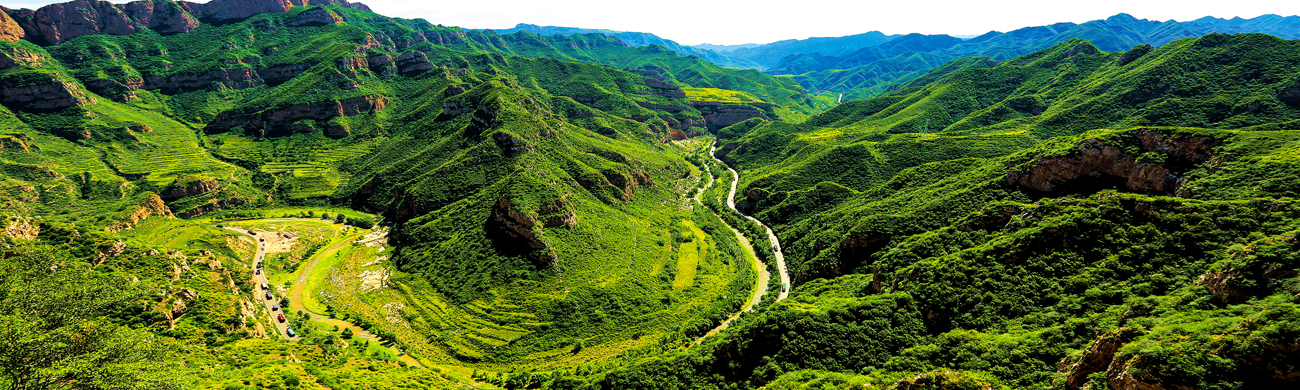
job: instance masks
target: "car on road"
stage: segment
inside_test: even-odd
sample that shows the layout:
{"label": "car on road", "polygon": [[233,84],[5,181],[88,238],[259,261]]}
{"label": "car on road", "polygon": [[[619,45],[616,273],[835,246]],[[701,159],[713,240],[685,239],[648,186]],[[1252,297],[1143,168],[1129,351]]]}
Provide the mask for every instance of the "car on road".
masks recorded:
{"label": "car on road", "polygon": [[286,330],[286,334],[290,337],[296,337],[296,332],[291,328],[287,328]]}
{"label": "car on road", "polygon": [[273,311],[278,311],[280,308],[278,304],[273,304],[272,308],[270,309]]}
{"label": "car on road", "polygon": [[272,296],[271,292],[267,291],[265,294],[265,298],[268,300],[273,300],[273,296]]}
{"label": "car on road", "polygon": [[282,323],[286,321],[285,317],[284,317],[283,313],[279,313],[277,316],[277,320]]}
{"label": "car on road", "polygon": [[262,283],[261,284],[261,288],[264,290],[269,290],[268,284],[264,282]]}

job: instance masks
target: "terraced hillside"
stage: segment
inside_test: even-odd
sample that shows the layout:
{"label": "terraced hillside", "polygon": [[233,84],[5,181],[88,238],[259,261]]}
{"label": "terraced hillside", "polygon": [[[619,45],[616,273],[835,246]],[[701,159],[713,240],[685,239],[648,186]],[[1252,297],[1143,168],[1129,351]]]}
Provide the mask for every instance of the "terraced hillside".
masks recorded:
{"label": "terraced hillside", "polygon": [[[162,31],[132,6],[85,1],[27,11],[10,11],[28,35],[16,42],[2,42],[6,132],[6,191],[19,196],[4,211],[134,237],[132,247],[179,245],[215,232],[156,219],[258,217],[278,208],[342,205],[383,215],[396,249],[385,261],[392,284],[370,295],[341,298],[328,311],[357,317],[425,362],[461,362],[495,368],[524,363],[567,367],[615,356],[627,350],[671,349],[687,344],[741,307],[753,288],[755,273],[726,224],[689,199],[704,174],[683,157],[698,153],[700,144],[688,147],[672,143],[749,118],[805,117],[818,107],[794,82],[751,71],[735,71],[652,47],[628,47],[601,34],[541,37],[527,32],[499,35],[382,16],[354,3],[326,2],[294,6],[228,1],[206,4],[151,2],[157,10],[181,10],[163,24],[186,31]],[[375,253],[343,248],[308,260],[310,252],[266,259],[269,280],[277,283],[301,264],[324,262],[364,269],[343,259]],[[117,21],[136,27],[95,31],[39,16],[70,10]],[[690,100],[684,88],[746,99],[741,101]],[[272,10],[234,17],[229,13],[252,4]],[[312,294],[306,307],[322,314],[320,298]]]}

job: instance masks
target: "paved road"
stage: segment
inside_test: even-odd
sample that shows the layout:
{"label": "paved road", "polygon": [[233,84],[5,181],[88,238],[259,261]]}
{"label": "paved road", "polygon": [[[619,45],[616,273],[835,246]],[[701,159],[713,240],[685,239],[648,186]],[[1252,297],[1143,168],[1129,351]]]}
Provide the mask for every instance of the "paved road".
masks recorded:
{"label": "paved road", "polygon": [[[731,315],[715,328],[695,340],[694,344],[698,344],[708,337],[716,334],[725,329],[744,312],[751,311],[760,301],[766,290],[770,278],[770,274],[765,267],[758,259],[752,247],[752,243],[739,231],[730,225],[726,225],[736,236],[750,260],[752,266],[758,273],[758,279],[754,287],[754,292],[745,305],[738,311]],[[706,186],[696,195],[695,199],[698,204],[702,204],[702,195],[713,185],[714,179],[706,164],[705,171],[708,177]]]}
{"label": "paved road", "polygon": [[[261,273],[256,272],[258,263],[265,261],[266,248],[267,244],[256,234],[251,234],[249,230],[241,229],[230,227],[225,227],[226,230],[234,231],[253,238],[256,245],[256,250],[253,265],[255,271],[252,277],[254,285],[253,292],[253,299],[262,303],[279,337],[290,340],[297,340],[297,337],[291,337],[287,335],[288,322],[280,322],[277,318],[282,310],[272,310],[272,306],[278,304],[279,298],[272,292],[272,299],[266,299],[267,290],[261,289],[264,284],[269,286],[264,269]],[[263,234],[272,234],[270,233],[260,233]]]}
{"label": "paved road", "polygon": [[[758,223],[764,228],[773,247],[778,269],[779,276],[783,287],[776,300],[778,302],[787,298],[789,293],[790,281],[783,254],[780,250],[781,246],[777,237],[772,230],[760,221],[748,215],[741,213],[741,215],[748,219]],[[735,197],[739,180],[739,174],[728,166],[728,171],[733,175],[733,179],[727,201],[727,206],[739,213],[735,206]],[[714,158],[719,164],[725,164],[714,155],[716,151],[716,144],[710,148],[710,157]]]}

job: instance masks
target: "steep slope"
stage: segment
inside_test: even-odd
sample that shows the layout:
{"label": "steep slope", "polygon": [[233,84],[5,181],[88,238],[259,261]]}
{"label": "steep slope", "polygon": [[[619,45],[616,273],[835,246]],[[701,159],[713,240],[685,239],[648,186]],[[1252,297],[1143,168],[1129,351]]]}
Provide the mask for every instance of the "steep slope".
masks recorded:
{"label": "steep slope", "polygon": [[[140,4],[64,4],[31,12],[37,16],[72,10],[125,18],[135,30],[100,29],[70,38],[67,24],[53,23],[60,43],[2,42],[4,90],[4,191],[18,198],[4,204],[6,212],[80,224],[81,229],[132,236],[158,227],[149,217],[239,217],[275,207],[345,205],[383,215],[390,227],[392,285],[354,305],[330,309],[358,320],[426,361],[495,365],[539,363],[573,366],[585,360],[611,358],[630,348],[670,348],[690,342],[743,305],[756,277],[730,229],[687,196],[701,184],[701,169],[684,158],[695,150],[673,143],[749,118],[801,117],[809,112],[797,84],[752,71],[733,71],[656,47],[629,47],[604,34],[544,37],[526,32],[507,35],[473,32],[373,14],[360,5],[263,4],[231,11],[211,1],[190,32],[163,33],[124,13]],[[184,3],[153,2],[154,7],[192,7]]]}
{"label": "steep slope", "polygon": [[[732,325],[733,332],[695,350],[630,364],[586,379],[600,388],[865,388],[1098,388],[1134,389],[1181,386],[1192,388],[1293,386],[1298,304],[1294,282],[1300,271],[1295,245],[1300,136],[1290,92],[1296,82],[1290,71],[1300,59],[1297,43],[1260,34],[1216,35],[1178,41],[1149,52],[1105,54],[1078,40],[991,67],[955,70],[932,82],[878,98],[848,103],[801,124],[747,122],[722,130],[720,153],[738,168],[757,217],[776,230],[796,285],[790,299]],[[1213,103],[1224,93],[1240,96],[1238,110]],[[1218,128],[1155,127],[1151,125],[1198,125]],[[1176,103],[1178,115],[1166,115]]]}

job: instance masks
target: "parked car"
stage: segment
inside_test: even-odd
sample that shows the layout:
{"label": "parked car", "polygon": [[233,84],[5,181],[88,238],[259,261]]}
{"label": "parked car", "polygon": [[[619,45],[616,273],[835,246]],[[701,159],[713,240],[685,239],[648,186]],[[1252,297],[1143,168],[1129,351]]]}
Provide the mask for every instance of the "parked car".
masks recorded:
{"label": "parked car", "polygon": [[284,317],[283,313],[279,313],[277,316],[278,321],[282,323],[286,321],[285,317]]}
{"label": "parked car", "polygon": [[296,337],[296,333],[293,329],[289,328],[287,329],[286,330],[286,334],[290,337]]}

